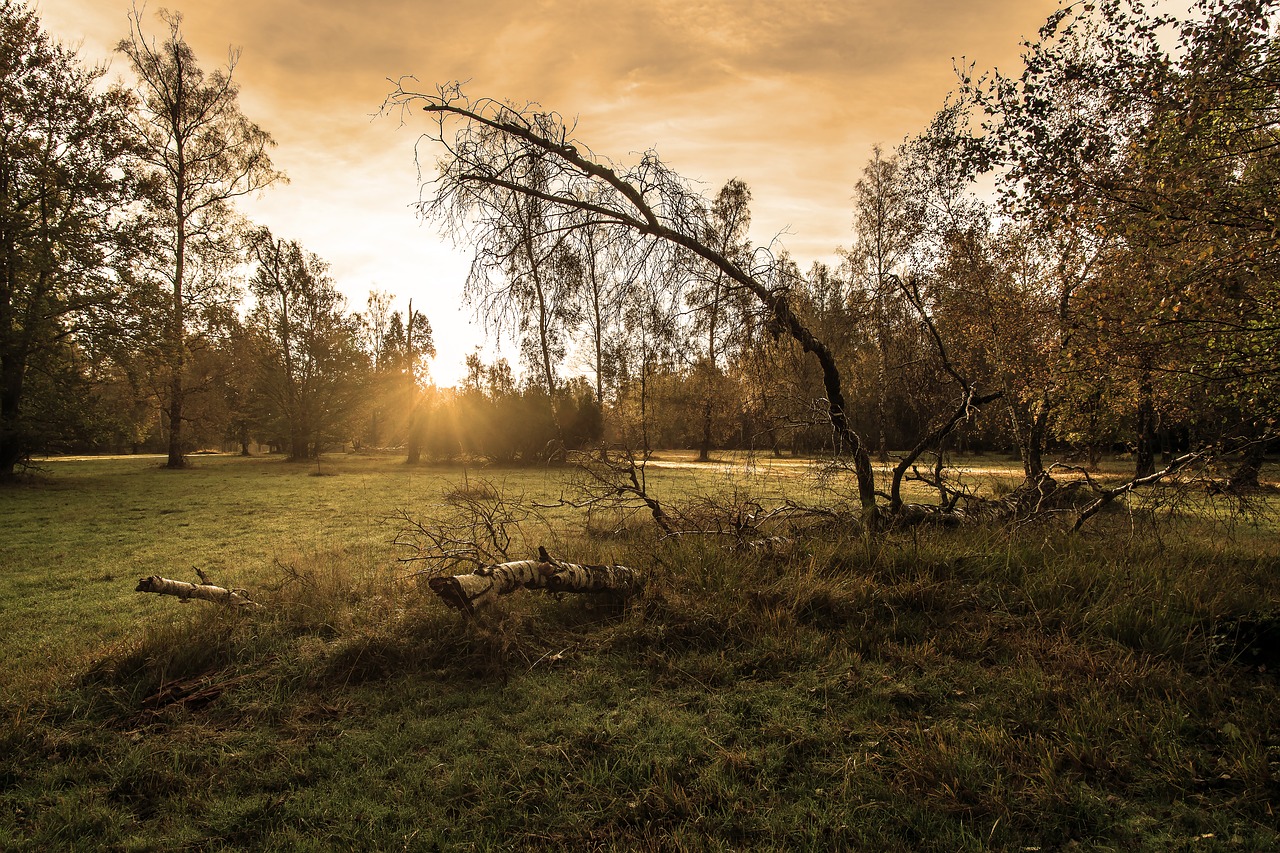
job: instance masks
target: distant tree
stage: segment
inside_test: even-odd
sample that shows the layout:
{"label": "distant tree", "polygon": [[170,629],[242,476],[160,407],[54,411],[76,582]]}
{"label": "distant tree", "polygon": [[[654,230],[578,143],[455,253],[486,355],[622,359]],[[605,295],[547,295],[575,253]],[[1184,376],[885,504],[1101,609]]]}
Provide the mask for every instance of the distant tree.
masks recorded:
{"label": "distant tree", "polygon": [[614,347],[619,389],[615,405],[617,418],[615,439],[626,447],[638,450],[646,460],[655,446],[653,435],[655,399],[654,379],[675,361],[675,353],[685,343],[684,330],[678,322],[680,293],[677,281],[684,273],[678,267],[664,263],[660,253],[642,253],[642,260],[632,273],[633,285],[627,289],[622,307],[622,321],[629,334]]}
{"label": "distant tree", "polygon": [[581,377],[575,377],[568,381],[562,392],[560,415],[566,445],[569,450],[583,450],[593,445],[598,445],[604,436],[603,405],[593,392],[591,384]]}
{"label": "distant tree", "polygon": [[229,365],[222,377],[222,390],[227,414],[225,438],[237,445],[242,456],[251,456],[250,444],[259,425],[258,414],[262,368],[267,356],[263,349],[264,339],[248,324],[237,321],[229,327],[223,353]]}
{"label": "distant tree", "polygon": [[130,12],[131,33],[116,46],[128,59],[137,78],[138,105],[133,124],[143,141],[142,158],[150,175],[152,212],[163,244],[157,269],[169,283],[172,299],[165,331],[168,380],[166,407],[169,436],[168,467],[184,468],[184,402],[187,390],[183,379],[188,350],[188,326],[202,253],[226,251],[225,244],[235,236],[236,225],[231,204],[235,198],[258,191],[284,177],[273,167],[267,150],[274,144],[270,135],[242,115],[233,76],[239,53],[233,50],[226,66],[207,74],[200,68],[181,30],[181,15],[163,10],[158,15],[167,33],[159,44],[145,33],[140,9]]}
{"label": "distant tree", "polygon": [[328,440],[344,440],[350,435],[367,384],[370,365],[360,345],[358,318],[346,313],[344,302],[327,273],[327,264],[295,242],[277,239],[265,228],[256,233],[252,248],[256,265],[249,285],[256,302],[249,321],[260,340],[261,363],[259,393],[265,406],[262,421],[284,439],[291,460],[314,458]]}
{"label": "distant tree", "polygon": [[[724,395],[724,366],[734,342],[740,343],[745,313],[742,290],[717,266],[703,262],[694,264],[691,286],[687,297],[693,308],[695,336],[703,342],[693,371],[701,395],[699,461],[708,461],[713,440],[714,415]],[[750,224],[750,189],[742,180],[730,179],[718,192],[708,212],[704,241],[721,255],[743,268],[749,268],[751,249],[747,234]]]}
{"label": "distant tree", "polygon": [[888,462],[887,437],[889,415],[891,330],[896,326],[892,317],[899,295],[895,282],[901,273],[916,235],[917,221],[908,217],[906,192],[896,155],[886,156],[878,144],[854,189],[854,221],[855,243],[848,255],[849,260],[870,298],[876,346],[876,376],[875,380],[877,449],[880,462]]}
{"label": "distant tree", "polygon": [[[398,389],[399,393],[410,397],[411,406],[407,431],[407,463],[414,464],[418,463],[428,424],[428,420],[435,395],[433,387],[424,388],[425,371],[424,360],[436,354],[432,328],[425,315],[414,309],[410,299],[407,312],[407,321],[402,323],[398,312],[392,315],[391,336],[385,351],[391,361],[389,367],[395,376],[391,381],[393,389]],[[403,328],[403,338],[398,334]]]}
{"label": "distant tree", "polygon": [[[786,443],[793,452],[831,449],[830,430],[820,408],[823,392],[821,373],[803,351],[757,310],[743,313],[741,328],[737,331],[730,376],[736,380],[732,391],[738,431],[736,442],[743,448],[767,447],[778,456]],[[774,288],[787,290],[794,308],[832,348],[846,375],[857,381],[845,347],[856,324],[845,310],[846,282],[825,265],[816,262],[804,276],[783,252],[773,263]]]}
{"label": "distant tree", "polygon": [[86,413],[86,341],[92,332],[104,348],[115,313],[129,309],[128,282],[119,274],[127,265],[134,221],[130,215],[135,192],[128,171],[133,142],[125,121],[128,97],[116,88],[99,90],[100,69],[82,67],[73,51],[52,44],[34,13],[13,0],[0,1],[0,480],[14,476],[15,466],[34,450],[56,439],[71,415],[76,420]]}
{"label": "distant tree", "polygon": [[608,230],[587,225],[573,232],[573,251],[579,258],[581,280],[578,292],[580,327],[589,340],[588,355],[594,380],[596,401],[603,408],[610,385],[616,385],[618,377],[618,350],[623,331],[621,325],[624,308],[630,290],[637,286],[636,280],[643,265],[643,259],[632,256],[629,243],[614,239]]}

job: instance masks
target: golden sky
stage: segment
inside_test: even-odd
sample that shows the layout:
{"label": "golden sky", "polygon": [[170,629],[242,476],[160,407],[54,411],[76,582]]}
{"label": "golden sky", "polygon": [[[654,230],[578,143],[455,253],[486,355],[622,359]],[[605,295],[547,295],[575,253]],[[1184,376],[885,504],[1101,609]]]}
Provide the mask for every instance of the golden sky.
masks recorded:
{"label": "golden sky", "polygon": [[[487,338],[458,305],[468,255],[430,225],[418,224],[410,207],[417,195],[413,148],[421,128],[373,116],[392,87],[387,79],[413,74],[429,92],[436,83],[469,79],[468,94],[536,102],[579,119],[579,139],[616,162],[652,146],[677,171],[713,191],[731,177],[743,178],[753,190],[753,236],[763,244],[778,239],[804,268],[850,242],[852,189],[876,142],[891,147],[922,128],[954,86],[953,58],[967,57],[983,68],[1017,69],[1020,46],[1057,6],[1056,0],[646,0],[189,0],[149,5],[143,14],[152,34],[164,32],[153,12],[163,6],[183,12],[185,36],[206,69],[226,60],[228,46],[238,46],[242,110],[277,139],[274,160],[292,180],[240,206],[247,215],[327,259],[352,308],[362,308],[369,289],[387,290],[425,310],[435,329],[440,354],[433,373],[445,385],[457,378],[464,355]],[[111,76],[127,76],[127,66],[111,49],[128,31],[129,0],[43,0],[37,5],[46,30],[90,60],[112,60]]]}

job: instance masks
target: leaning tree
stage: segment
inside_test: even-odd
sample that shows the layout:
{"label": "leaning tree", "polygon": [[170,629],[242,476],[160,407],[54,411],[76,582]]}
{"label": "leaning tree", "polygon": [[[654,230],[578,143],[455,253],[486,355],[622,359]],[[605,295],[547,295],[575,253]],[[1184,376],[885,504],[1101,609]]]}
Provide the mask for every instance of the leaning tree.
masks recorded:
{"label": "leaning tree", "polygon": [[504,256],[512,250],[501,242],[508,238],[509,212],[526,200],[536,201],[540,214],[534,225],[551,237],[594,226],[676,258],[692,256],[720,271],[730,286],[758,300],[780,328],[816,359],[822,372],[828,412],[838,449],[851,455],[864,521],[875,526],[879,517],[874,475],[864,440],[850,425],[841,372],[832,351],[792,306],[788,289],[773,286],[768,253],[753,253],[750,267],[719,250],[706,236],[715,233],[708,200],[649,150],[634,165],[622,166],[596,154],[572,136],[575,126],[560,115],[530,103],[523,106],[488,98],[470,99],[457,83],[439,86],[434,93],[407,89],[402,79],[385,103],[385,111],[424,110],[435,120],[423,139],[442,151],[433,177],[423,179],[420,213],[441,221],[474,244],[479,255]]}

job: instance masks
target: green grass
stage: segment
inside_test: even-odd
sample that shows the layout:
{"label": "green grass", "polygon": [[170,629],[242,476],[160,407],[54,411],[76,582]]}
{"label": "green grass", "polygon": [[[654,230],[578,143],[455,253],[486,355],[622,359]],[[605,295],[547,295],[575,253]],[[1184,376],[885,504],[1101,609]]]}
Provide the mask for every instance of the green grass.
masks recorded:
{"label": "green grass", "polygon": [[[202,456],[193,472],[164,472],[154,459],[51,460],[41,480],[0,492],[0,654],[4,655],[0,760],[0,849],[400,849],[939,850],[1017,849],[1260,850],[1280,845],[1273,805],[1280,797],[1280,693],[1274,676],[1215,656],[1214,627],[1229,616],[1274,612],[1280,588],[1280,537],[1273,525],[1208,516],[1158,521],[1150,512],[1109,511],[1077,537],[1049,524],[939,531],[920,529],[869,540],[835,527],[815,531],[789,556],[727,550],[720,536],[659,540],[642,517],[609,535],[583,533],[582,512],[552,506],[573,479],[564,471],[404,467],[393,457],[326,458],[323,477],[276,460]],[[626,561],[649,576],[644,596],[624,606],[519,593],[486,618],[466,623],[406,575],[416,567],[396,563],[397,509],[421,518],[446,513],[449,492],[484,493],[484,484],[549,507],[529,514],[517,539],[573,559]],[[675,504],[752,495],[831,502],[794,464],[752,471],[736,456],[711,469],[672,454],[650,474],[654,494]],[[153,573],[193,580],[196,565],[224,584],[246,587],[267,607],[248,614],[132,592],[138,577]]]}

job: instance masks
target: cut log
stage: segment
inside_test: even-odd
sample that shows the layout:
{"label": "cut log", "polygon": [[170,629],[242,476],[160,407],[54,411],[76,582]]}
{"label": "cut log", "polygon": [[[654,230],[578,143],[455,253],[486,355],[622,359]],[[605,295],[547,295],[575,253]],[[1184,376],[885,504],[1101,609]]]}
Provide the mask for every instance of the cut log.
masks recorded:
{"label": "cut log", "polygon": [[184,601],[193,598],[232,606],[257,608],[262,606],[247,597],[247,593],[242,590],[232,590],[205,583],[197,584],[164,578],[160,576],[151,576],[140,579],[135,591],[175,596]]}
{"label": "cut log", "polygon": [[626,566],[587,565],[561,562],[550,557],[544,548],[539,547],[539,559],[509,562],[480,567],[470,574],[433,578],[428,582],[431,589],[448,605],[468,615],[495,603],[499,597],[521,589],[541,589],[555,593],[610,593],[626,597],[638,591],[642,585],[640,575]]}

